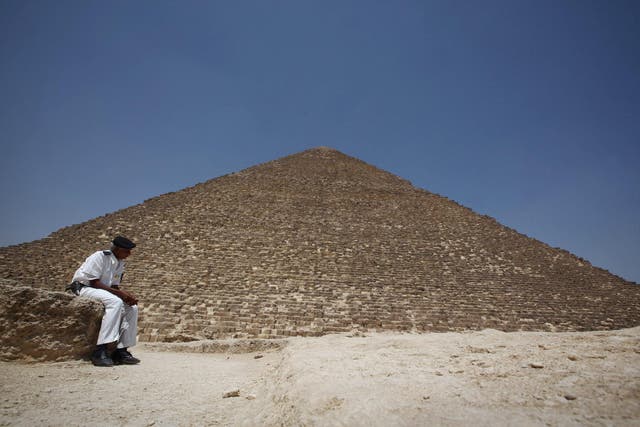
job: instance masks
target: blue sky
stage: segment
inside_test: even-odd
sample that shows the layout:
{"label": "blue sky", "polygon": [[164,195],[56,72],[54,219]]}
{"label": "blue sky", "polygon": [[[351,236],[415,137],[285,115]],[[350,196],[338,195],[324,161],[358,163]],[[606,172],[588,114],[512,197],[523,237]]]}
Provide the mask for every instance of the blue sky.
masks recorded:
{"label": "blue sky", "polygon": [[525,234],[574,253],[629,280],[640,281],[640,2],[619,0],[389,1],[68,1],[1,0],[0,15],[0,246],[39,239],[58,229],[142,202],[146,199],[315,146],[330,146],[409,180],[415,185],[448,197]]}

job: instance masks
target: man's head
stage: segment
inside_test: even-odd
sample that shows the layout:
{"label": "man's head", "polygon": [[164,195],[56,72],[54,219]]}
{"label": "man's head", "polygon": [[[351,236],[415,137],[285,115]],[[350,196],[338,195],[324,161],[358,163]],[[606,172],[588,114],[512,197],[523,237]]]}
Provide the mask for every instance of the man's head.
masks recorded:
{"label": "man's head", "polygon": [[112,242],[113,244],[111,250],[115,256],[119,259],[125,259],[131,254],[131,250],[137,245],[130,240],[122,236],[117,236]]}

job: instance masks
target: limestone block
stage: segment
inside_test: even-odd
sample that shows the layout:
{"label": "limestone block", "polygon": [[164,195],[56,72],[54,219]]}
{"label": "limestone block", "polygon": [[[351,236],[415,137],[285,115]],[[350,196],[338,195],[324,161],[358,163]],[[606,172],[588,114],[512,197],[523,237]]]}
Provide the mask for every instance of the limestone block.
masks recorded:
{"label": "limestone block", "polygon": [[74,296],[68,293],[51,291],[38,288],[22,286],[3,281],[0,286],[0,360],[48,361],[59,361],[83,358],[89,356],[96,343],[104,308],[100,302],[86,298]]}

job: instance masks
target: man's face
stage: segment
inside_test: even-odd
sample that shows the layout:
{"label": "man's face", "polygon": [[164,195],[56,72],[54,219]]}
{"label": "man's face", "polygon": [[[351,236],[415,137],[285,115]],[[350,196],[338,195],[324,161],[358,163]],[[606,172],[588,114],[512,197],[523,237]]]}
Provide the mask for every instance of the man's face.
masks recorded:
{"label": "man's face", "polygon": [[118,247],[116,247],[113,252],[117,259],[123,260],[130,256],[131,252],[131,249],[127,249]]}

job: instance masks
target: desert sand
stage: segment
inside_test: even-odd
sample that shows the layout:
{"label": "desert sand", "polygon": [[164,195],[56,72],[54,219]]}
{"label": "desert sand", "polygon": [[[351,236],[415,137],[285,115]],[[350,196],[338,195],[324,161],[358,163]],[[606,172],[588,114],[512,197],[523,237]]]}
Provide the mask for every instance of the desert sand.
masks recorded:
{"label": "desert sand", "polygon": [[21,426],[218,426],[515,426],[640,426],[640,327],[616,331],[571,333],[503,332],[488,330],[476,332],[415,334],[359,333],[288,339],[283,348],[244,352],[203,353],[203,349],[217,348],[193,343],[178,346],[169,344],[141,344],[131,351],[143,361],[140,365],[96,368],[86,361],[29,364],[13,362],[0,362],[0,425]]}

